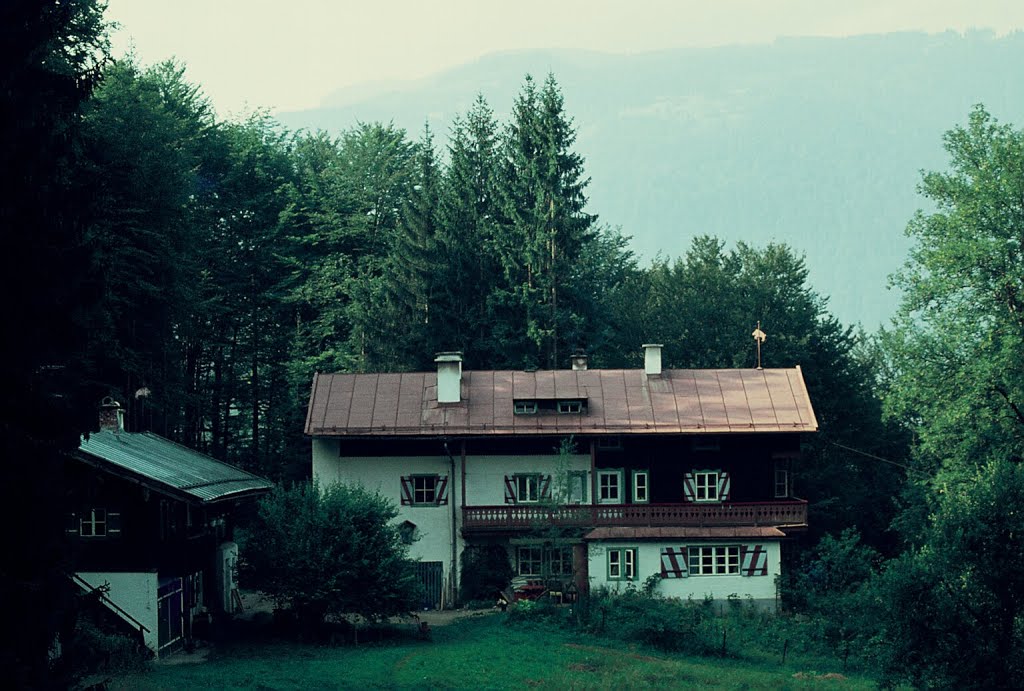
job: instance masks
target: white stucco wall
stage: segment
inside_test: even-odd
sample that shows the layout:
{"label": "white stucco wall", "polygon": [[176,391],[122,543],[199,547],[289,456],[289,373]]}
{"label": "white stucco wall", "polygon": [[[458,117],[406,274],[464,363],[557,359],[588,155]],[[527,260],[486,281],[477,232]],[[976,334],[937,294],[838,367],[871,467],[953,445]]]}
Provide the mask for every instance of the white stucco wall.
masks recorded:
{"label": "white stucco wall", "polygon": [[[661,572],[661,548],[666,547],[732,545],[739,544],[733,541],[719,543],[674,541],[670,542],[593,542],[588,544],[588,572],[592,589],[603,588],[617,592],[626,588],[630,582],[639,590],[648,577]],[[763,545],[767,554],[768,574],[763,576],[717,575],[706,575],[661,579],[654,593],[666,597],[691,598],[699,602],[709,597],[722,604],[732,595],[737,596],[743,600],[752,599],[761,606],[773,608],[776,601],[776,581],[781,572],[780,545],[778,541],[759,541],[755,544]],[[607,549],[637,548],[637,580],[631,581],[607,580]]]}
{"label": "white stucco wall", "polygon": [[[109,582],[110,588],[106,596],[148,629],[143,635],[145,645],[155,653],[158,647],[158,611],[157,606],[158,576],[157,572],[78,572],[77,575],[96,589]],[[127,622],[134,626],[134,622]],[[121,615],[111,608],[116,614]]]}
{"label": "white stucco wall", "polygon": [[[505,505],[505,476],[534,473],[552,476],[552,494],[557,501],[565,491],[564,478],[569,471],[590,471],[590,455],[577,454],[563,457],[554,454],[550,455],[515,456],[466,456],[466,506],[482,506]],[[591,498],[591,479],[588,472],[588,504]]]}
{"label": "white stucco wall", "polygon": [[[410,547],[410,555],[414,560],[443,562],[445,578],[449,575],[452,557],[452,510],[455,506],[457,520],[462,522],[458,510],[461,490],[459,484],[461,471],[456,457],[455,478],[451,477],[451,461],[446,457],[438,456],[366,457],[339,457],[338,441],[313,439],[313,476],[322,486],[338,481],[359,485],[372,492],[378,492],[393,502],[399,510],[396,522],[410,521],[417,526],[416,540]],[[401,506],[401,477],[416,474],[433,474],[448,476],[448,504],[436,506]],[[462,550],[462,544],[456,534],[458,556]]]}

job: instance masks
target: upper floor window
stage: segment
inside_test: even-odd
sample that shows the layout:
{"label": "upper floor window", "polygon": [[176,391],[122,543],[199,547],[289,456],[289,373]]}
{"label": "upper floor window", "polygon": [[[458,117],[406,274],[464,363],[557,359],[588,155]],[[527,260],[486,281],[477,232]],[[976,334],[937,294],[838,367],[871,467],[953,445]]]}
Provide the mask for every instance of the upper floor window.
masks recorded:
{"label": "upper floor window", "polygon": [[597,494],[598,503],[615,504],[623,503],[623,471],[620,469],[613,469],[609,470],[597,470],[597,477],[598,483]]}
{"label": "upper floor window", "polygon": [[568,485],[567,499],[569,504],[583,504],[587,502],[588,496],[588,492],[587,471],[569,471],[567,479]]}
{"label": "upper floor window", "polygon": [[786,498],[791,496],[791,488],[790,481],[789,464],[787,460],[776,460],[774,466],[774,494],[775,498]]}
{"label": "upper floor window", "polygon": [[438,475],[422,474],[401,477],[401,504],[413,506],[435,506],[447,504],[447,476]]}
{"label": "upper floor window", "polygon": [[725,501],[729,499],[731,487],[730,475],[727,471],[715,470],[695,470],[684,474],[684,497],[686,501],[699,502],[712,502]]}
{"label": "upper floor window", "polygon": [[516,482],[517,498],[518,502],[535,502],[539,501],[540,495],[540,475],[519,475],[515,477]]}
{"label": "upper floor window", "polygon": [[504,477],[505,489],[505,503],[533,503],[551,499],[551,476],[537,473],[527,473],[508,476]]}
{"label": "upper floor window", "polygon": [[632,499],[633,503],[649,503],[650,499],[649,490],[649,470],[632,470],[632,490],[633,494]]}

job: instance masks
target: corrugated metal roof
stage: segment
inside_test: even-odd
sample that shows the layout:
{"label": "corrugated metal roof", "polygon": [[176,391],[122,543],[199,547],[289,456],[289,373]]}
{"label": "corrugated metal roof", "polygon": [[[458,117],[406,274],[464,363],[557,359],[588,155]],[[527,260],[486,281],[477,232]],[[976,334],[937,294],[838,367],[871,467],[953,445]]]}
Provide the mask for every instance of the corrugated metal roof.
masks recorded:
{"label": "corrugated metal roof", "polygon": [[651,540],[674,539],[728,539],[751,538],[785,538],[786,534],[776,527],[739,526],[738,527],[607,527],[594,529],[584,536],[584,540]]}
{"label": "corrugated metal roof", "polygon": [[[818,426],[799,366],[789,369],[666,370],[659,376],[647,376],[643,370],[467,371],[462,374],[461,403],[437,403],[436,372],[377,374],[317,374],[314,378],[304,433],[314,436],[375,436],[543,434],[781,432],[816,431]],[[560,414],[513,415],[513,400],[549,398],[587,399],[587,410],[581,414]]]}
{"label": "corrugated metal roof", "polygon": [[256,494],[271,490],[272,482],[151,433],[137,433],[102,431],[91,434],[80,442],[79,451],[136,477],[184,494],[205,503],[212,502],[245,494]]}

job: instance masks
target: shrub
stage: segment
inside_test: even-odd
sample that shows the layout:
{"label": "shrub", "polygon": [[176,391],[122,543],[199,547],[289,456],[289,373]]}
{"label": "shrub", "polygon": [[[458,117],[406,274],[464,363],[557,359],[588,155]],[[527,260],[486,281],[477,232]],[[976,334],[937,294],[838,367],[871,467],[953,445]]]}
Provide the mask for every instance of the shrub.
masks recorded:
{"label": "shrub", "polygon": [[380,495],[370,493],[360,487],[335,484],[323,488],[313,485],[298,485],[290,489],[277,488],[260,503],[258,517],[244,542],[245,576],[251,585],[273,597],[292,610],[305,632],[320,627],[328,617],[336,619],[355,614],[371,622],[411,611],[420,600],[420,588],[398,531],[391,521],[397,514],[396,506]]}
{"label": "shrub", "polygon": [[461,597],[463,601],[488,601],[493,605],[499,592],[508,586],[513,576],[513,571],[505,547],[501,545],[470,545],[463,550],[461,562]]}

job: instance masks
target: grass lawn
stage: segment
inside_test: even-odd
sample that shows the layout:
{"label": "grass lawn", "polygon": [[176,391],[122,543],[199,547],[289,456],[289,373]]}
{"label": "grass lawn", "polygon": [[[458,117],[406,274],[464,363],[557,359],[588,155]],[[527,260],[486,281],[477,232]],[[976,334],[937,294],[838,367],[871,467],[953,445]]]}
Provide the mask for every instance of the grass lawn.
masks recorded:
{"label": "grass lawn", "polygon": [[411,636],[373,644],[333,647],[276,642],[235,644],[214,650],[206,662],[189,665],[155,665],[148,673],[114,678],[110,689],[343,689],[443,688],[488,689],[621,689],[714,686],[724,688],[876,688],[869,678],[826,674],[833,670],[811,668],[797,658],[782,666],[778,661],[699,658],[665,655],[647,649],[541,627],[511,627],[504,624],[504,614],[467,618],[433,630],[432,641],[417,640]]}

